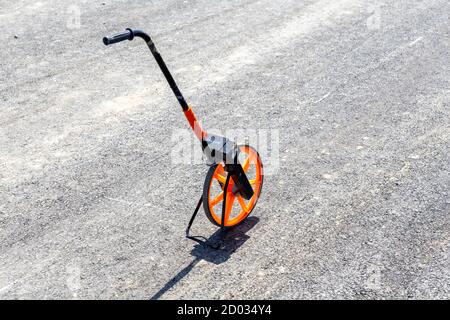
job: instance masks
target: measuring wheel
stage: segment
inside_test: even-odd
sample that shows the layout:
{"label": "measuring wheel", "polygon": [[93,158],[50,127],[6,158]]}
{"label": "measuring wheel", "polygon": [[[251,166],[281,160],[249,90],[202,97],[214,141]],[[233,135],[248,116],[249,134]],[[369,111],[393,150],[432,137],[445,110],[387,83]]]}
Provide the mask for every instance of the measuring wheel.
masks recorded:
{"label": "measuring wheel", "polygon": [[[182,94],[150,36],[142,30],[127,28],[125,31],[102,39],[105,45],[115,44],[126,40],[130,41],[136,38],[143,39],[157,63],[179,103],[186,118],[191,128],[201,144],[204,153],[215,165],[211,166],[206,177],[202,194],[186,228],[186,237],[199,243],[208,244],[209,240],[201,236],[190,236],[190,229],[197,214],[203,202],[204,210],[209,220],[222,229],[233,227],[243,222],[254,209],[261,192],[263,180],[263,166],[259,155],[255,149],[247,145],[241,145],[237,146],[227,138],[207,133],[200,125],[193,111]],[[222,163],[232,158],[236,161],[232,163]],[[216,161],[222,161],[218,165]]]}
{"label": "measuring wheel", "polygon": [[224,193],[226,192],[226,202],[224,228],[230,228],[236,226],[244,221],[252,211],[256,204],[261,192],[263,181],[263,167],[261,159],[257,151],[253,148],[247,145],[240,145],[238,158],[249,181],[255,194],[248,200],[241,196],[232,179],[229,179],[229,183],[226,191],[224,189],[227,176],[223,163],[212,165],[208,172],[205,180],[203,192],[203,205],[206,215],[211,222],[217,226],[221,226],[222,218],[222,208],[224,197]]}

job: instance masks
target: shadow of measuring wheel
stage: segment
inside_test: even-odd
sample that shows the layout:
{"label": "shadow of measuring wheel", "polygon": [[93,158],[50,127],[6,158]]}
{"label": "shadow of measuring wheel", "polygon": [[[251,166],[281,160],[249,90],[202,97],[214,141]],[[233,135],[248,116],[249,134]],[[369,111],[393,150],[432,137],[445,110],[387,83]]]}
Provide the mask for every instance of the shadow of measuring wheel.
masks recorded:
{"label": "shadow of measuring wheel", "polygon": [[[195,258],[191,263],[180,271],[170,280],[156,293],[149,300],[155,300],[160,298],[165,293],[177,284],[182,279],[202,260],[218,265],[227,261],[234,252],[240,247],[250,238],[246,233],[254,227],[259,222],[259,218],[255,217],[249,217],[240,225],[226,232],[221,244],[220,249],[214,249],[205,245],[196,244],[191,253]],[[211,243],[217,243],[220,239],[220,228],[207,240]]]}

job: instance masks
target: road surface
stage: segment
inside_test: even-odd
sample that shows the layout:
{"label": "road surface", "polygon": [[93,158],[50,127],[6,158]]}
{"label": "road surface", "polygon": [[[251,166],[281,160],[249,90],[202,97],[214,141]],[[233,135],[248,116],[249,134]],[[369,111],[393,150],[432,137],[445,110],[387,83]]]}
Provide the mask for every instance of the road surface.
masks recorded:
{"label": "road surface", "polygon": [[[315,299],[450,298],[450,51],[449,4],[448,0],[408,1],[322,0],[242,1],[175,0],[132,1],[0,1],[0,205],[0,299],[70,299],[74,298],[127,299]],[[173,157],[177,130],[188,128],[176,102],[147,48],[140,40],[104,47],[101,38],[129,27],[148,30],[185,95],[206,128],[221,130],[250,128],[274,133],[270,161],[272,170],[265,177],[262,195],[250,220],[228,236],[222,250],[212,251],[184,238],[184,229],[201,192],[207,167],[200,163],[177,163]],[[194,233],[208,236],[217,231],[202,214],[194,227]]]}

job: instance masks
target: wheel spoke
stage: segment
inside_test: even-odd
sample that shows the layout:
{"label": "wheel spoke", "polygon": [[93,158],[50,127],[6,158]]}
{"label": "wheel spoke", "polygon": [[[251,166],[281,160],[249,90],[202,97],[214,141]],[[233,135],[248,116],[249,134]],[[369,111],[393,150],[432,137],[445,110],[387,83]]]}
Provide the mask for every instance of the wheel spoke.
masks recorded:
{"label": "wheel spoke", "polygon": [[253,157],[250,153],[249,156],[245,159],[243,164],[242,165],[244,172],[247,172],[250,166],[252,159],[253,161]]}
{"label": "wheel spoke", "polygon": [[213,207],[219,203],[219,202],[223,200],[223,193],[224,195],[223,191],[211,201],[210,202],[211,207]]}
{"label": "wheel spoke", "polygon": [[218,180],[221,184],[225,184],[225,182],[226,178],[222,175],[220,175],[220,174],[216,172],[214,175],[214,178]]}
{"label": "wheel spoke", "polygon": [[228,221],[231,213],[235,198],[235,195],[230,191],[227,192],[226,200],[225,217],[225,223]]}
{"label": "wheel spoke", "polygon": [[244,211],[246,214],[248,211],[248,209],[246,204],[244,200],[241,196],[238,195],[237,198],[239,203],[241,207]]}

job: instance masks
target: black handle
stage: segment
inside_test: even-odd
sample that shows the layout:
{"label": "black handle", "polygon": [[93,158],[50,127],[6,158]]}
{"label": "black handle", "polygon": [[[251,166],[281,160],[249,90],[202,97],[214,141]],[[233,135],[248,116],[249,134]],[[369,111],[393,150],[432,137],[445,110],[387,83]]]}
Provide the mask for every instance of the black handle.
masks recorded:
{"label": "black handle", "polygon": [[104,44],[107,45],[119,42],[126,40],[132,40],[136,37],[141,38],[145,41],[155,59],[164,75],[183,110],[186,111],[190,108],[189,107],[175,82],[159,52],[157,50],[149,35],[143,31],[138,29],[133,29],[127,28],[125,32],[114,35],[111,37],[104,37],[103,40]]}
{"label": "black handle", "polygon": [[103,42],[105,45],[109,45],[112,44],[126,40],[133,40],[134,36],[133,30],[132,30],[128,28],[124,32],[116,34],[110,37],[105,37],[103,38]]}

